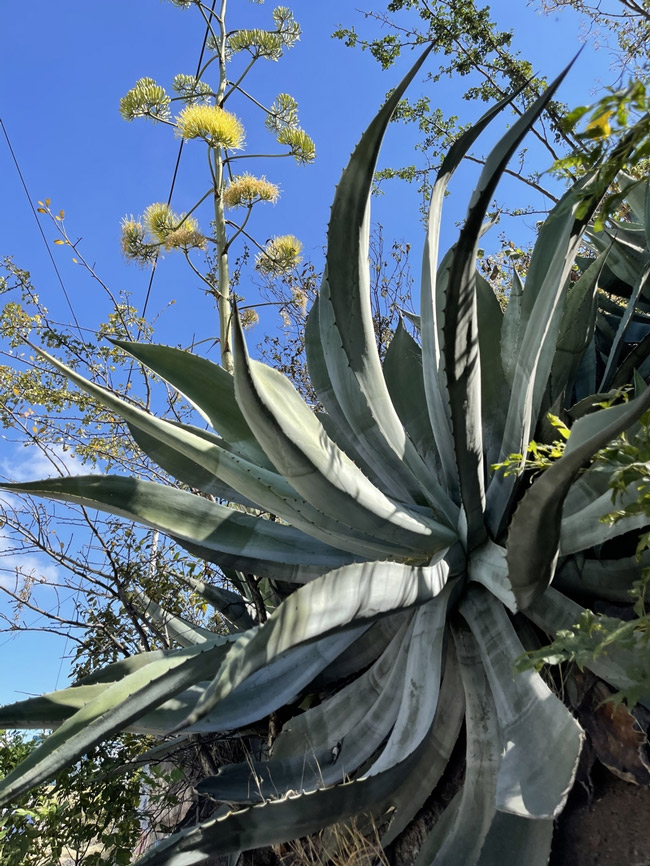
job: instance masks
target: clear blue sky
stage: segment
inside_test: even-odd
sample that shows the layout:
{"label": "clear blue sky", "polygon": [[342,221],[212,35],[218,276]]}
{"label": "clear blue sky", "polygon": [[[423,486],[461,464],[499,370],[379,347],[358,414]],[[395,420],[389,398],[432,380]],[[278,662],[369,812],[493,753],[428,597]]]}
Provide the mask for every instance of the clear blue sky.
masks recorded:
{"label": "clear blue sky", "polygon": [[[5,2],[0,12],[3,40],[0,80],[0,112],[33,200],[50,198],[54,210],[64,209],[69,236],[82,239],[82,252],[113,291],[130,290],[135,306],[142,305],[150,275],[124,262],[119,251],[119,223],[124,214],[140,214],[149,203],[167,200],[178,143],[170,129],[142,120],[126,123],[118,113],[119,98],[141,77],[148,75],[167,87],[176,72],[194,73],[204,31],[196,14],[157,0],[112,0],[108,2],[34,0],[30,3]],[[294,233],[303,240],[306,255],[320,258],[334,186],[352,148],[389,89],[407,69],[415,55],[405,54],[394,69],[384,73],[369,55],[348,49],[329,36],[338,25],[355,26],[363,34],[371,28],[349,0],[295,0],[289,3],[303,29],[302,41],[278,63],[260,63],[246,85],[261,102],[270,102],[278,92],[287,91],[299,100],[301,124],[317,143],[317,160],[313,166],[298,167],[292,160],[270,160],[249,168],[280,184],[283,194],[278,205],[259,208],[249,226],[261,242],[273,234]],[[0,210],[0,253],[13,255],[18,265],[31,271],[38,292],[57,319],[69,321],[70,315],[5,142],[1,137],[2,206]],[[159,320],[159,341],[185,344],[217,333],[216,319],[196,280],[181,263],[169,256],[158,268],[149,309],[153,314],[176,302]],[[500,0],[490,4],[501,26],[515,28],[517,46],[548,78],[556,75],[578,48],[578,26],[572,14],[546,19],[525,3]],[[0,634],[0,702],[18,699],[19,693],[52,690],[59,675],[63,639],[25,635],[8,641]],[[47,221],[42,223],[80,323],[94,328],[110,311],[103,293],[71,259],[70,250],[52,245],[55,234]],[[422,233],[415,190],[395,185],[376,203],[375,217],[385,225],[387,237],[408,240],[413,246],[416,278]],[[188,209],[205,189],[203,147],[186,147],[173,201],[177,210]],[[600,73],[607,80],[607,57],[584,52],[561,96],[568,104],[590,102],[590,91]],[[480,108],[460,102],[460,82],[442,82],[427,89],[420,81],[411,88],[411,96],[423,95],[466,120],[479,115]],[[246,0],[230,0],[229,26],[267,26],[274,3],[259,5]],[[384,165],[406,162],[415,140],[413,131],[400,127],[393,128],[381,157]],[[250,149],[267,150],[274,140],[264,131],[262,117],[245,104],[231,104],[244,120]],[[456,184],[449,209],[448,243],[454,240],[454,223],[465,211],[469,182],[467,176]],[[0,460],[14,459],[0,450]]]}

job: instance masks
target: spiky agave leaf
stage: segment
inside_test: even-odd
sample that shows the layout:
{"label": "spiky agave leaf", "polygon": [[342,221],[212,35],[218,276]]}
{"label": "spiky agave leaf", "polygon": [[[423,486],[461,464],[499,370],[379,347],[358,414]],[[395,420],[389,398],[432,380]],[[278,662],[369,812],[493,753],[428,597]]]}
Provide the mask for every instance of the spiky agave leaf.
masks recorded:
{"label": "spiky agave leaf", "polygon": [[[172,347],[118,344],[185,395],[215,431],[160,421],[49,359],[63,372],[126,420],[140,446],[177,481],[181,489],[116,477],[80,477],[14,485],[12,489],[91,505],[158,527],[194,552],[224,567],[283,581],[285,596],[262,627],[253,627],[243,596],[192,583],[232,624],[232,635],[216,638],[177,619],[167,620],[185,648],[118,663],[70,688],[0,710],[0,724],[61,725],[0,787],[0,804],[41,781],[120,728],[217,732],[239,728],[296,699],[316,679],[325,696],[303,712],[294,704],[267,760],[226,767],[198,787],[221,801],[255,806],[235,809],[159,844],[140,861],[147,866],[204,863],[213,856],[296,837],[363,811],[372,815],[389,843],[403,830],[439,779],[466,717],[468,779],[423,845],[421,864],[546,863],[554,818],[562,808],[575,773],[583,734],[571,715],[534,672],[513,678],[512,662],[523,650],[507,612],[521,611],[550,634],[581,610],[549,584],[584,587],[620,598],[644,563],[598,559],[592,547],[607,535],[598,518],[608,510],[608,472],[594,465],[578,476],[597,450],[635,421],[650,403],[650,391],[637,379],[636,399],[601,411],[596,387],[633,382],[635,369],[650,365],[644,303],[647,206],[634,186],[633,212],[639,225],[617,227],[618,240],[591,262],[576,256],[591,216],[637,140],[633,129],[611,158],[567,192],[540,231],[525,285],[515,276],[509,305],[503,315],[487,283],[476,273],[475,256],[487,206],[511,155],[555,91],[562,75],[496,145],[485,166],[457,244],[437,263],[442,203],[449,179],[477,137],[508,101],[493,106],[449,151],[434,186],[423,270],[421,346],[399,328],[381,368],[372,329],[367,270],[369,196],[377,154],[390,117],[424,55],[397,88],[363,136],[343,174],[333,204],[325,277],[306,327],[309,372],[326,414],[316,418],[284,377],[249,358],[241,329],[235,331],[235,375]],[[573,429],[564,456],[531,484],[523,472],[490,477],[490,463],[526,446],[551,405],[564,412]],[[625,683],[624,659],[594,662],[594,671],[616,685]],[[597,294],[604,280],[611,291],[617,279],[627,303],[611,312]],[[182,489],[184,485],[238,502],[252,513],[237,511]],[[641,518],[608,529],[612,536],[640,526]],[[267,521],[252,506],[283,518]],[[631,330],[641,341],[629,351]],[[569,279],[576,261],[582,275]],[[599,336],[609,326],[609,343]]]}

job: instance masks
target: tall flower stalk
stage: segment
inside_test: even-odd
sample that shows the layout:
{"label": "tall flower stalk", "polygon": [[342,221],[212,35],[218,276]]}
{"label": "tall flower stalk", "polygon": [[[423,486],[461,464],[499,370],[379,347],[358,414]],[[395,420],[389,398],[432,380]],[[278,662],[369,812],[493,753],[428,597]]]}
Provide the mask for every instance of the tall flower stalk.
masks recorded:
{"label": "tall flower stalk", "polygon": [[[293,156],[298,163],[310,163],[315,157],[314,142],[298,125],[297,103],[288,93],[281,93],[268,108],[243,88],[244,81],[259,60],[277,61],[300,37],[300,29],[290,10],[281,6],[273,9],[273,29],[226,29],[226,0],[221,0],[209,10],[197,0],[170,0],[181,8],[197,7],[207,27],[206,45],[212,55],[200,66],[196,76],[176,75],[172,85],[177,95],[172,97],[151,78],[140,79],[121,101],[120,110],[126,120],[143,117],[173,126],[182,140],[202,139],[207,145],[211,185],[187,214],[175,216],[168,205],[165,219],[154,227],[148,217],[151,208],[164,208],[164,205],[149,206],[142,221],[129,216],[122,223],[122,246],[126,256],[144,265],[155,261],[160,248],[182,250],[193,272],[200,277],[216,300],[219,317],[221,365],[231,373],[233,368],[231,341],[233,301],[229,257],[233,241],[247,241],[257,248],[256,266],[266,273],[285,271],[298,261],[299,241],[292,246],[293,256],[283,247],[281,256],[277,255],[277,244],[260,245],[247,228],[253,207],[260,202],[276,202],[279,192],[277,185],[251,174],[235,176],[232,164],[238,159]],[[244,148],[245,131],[240,119],[225,106],[237,95],[254,104],[265,116],[265,126],[286,150],[272,154],[238,153]],[[212,235],[202,235],[192,214],[210,197],[213,203]],[[192,261],[191,252],[210,248],[214,253],[217,266],[204,272]],[[250,54],[250,60],[235,80],[229,79],[230,61],[234,55],[243,52]],[[245,215],[238,223],[226,215],[229,208],[244,208]],[[182,110],[174,117],[171,110],[172,102],[184,102]],[[217,69],[214,85],[203,76]]]}

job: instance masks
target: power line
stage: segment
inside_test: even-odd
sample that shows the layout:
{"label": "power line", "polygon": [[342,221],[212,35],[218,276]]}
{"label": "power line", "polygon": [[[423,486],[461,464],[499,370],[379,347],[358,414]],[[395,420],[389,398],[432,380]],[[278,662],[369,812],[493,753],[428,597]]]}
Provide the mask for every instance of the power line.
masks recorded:
{"label": "power line", "polygon": [[18,175],[36,223],[54,270],[58,279],[62,291],[71,313],[71,315],[81,338],[83,340],[79,323],[76,316],[62,278],[42,227],[41,222],[34,207],[29,191],[4,123],[0,117],[0,124]]}

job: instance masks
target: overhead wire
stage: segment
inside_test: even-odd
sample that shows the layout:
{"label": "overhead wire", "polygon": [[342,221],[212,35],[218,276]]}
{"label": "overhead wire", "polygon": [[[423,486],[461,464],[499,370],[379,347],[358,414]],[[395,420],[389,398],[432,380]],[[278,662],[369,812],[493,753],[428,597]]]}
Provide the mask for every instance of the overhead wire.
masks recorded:
{"label": "overhead wire", "polygon": [[[56,263],[32,200],[27,184],[3,120],[0,117],[0,125],[20,181],[55,273],[72,317],[75,326],[82,340],[81,328],[60,272]],[[202,66],[210,31],[210,21],[213,16],[217,0],[213,0],[200,53],[195,76],[197,80]],[[177,179],[183,150],[184,142],[181,140],[176,159],[167,204],[170,206]],[[145,318],[156,272],[157,258],[153,264],[142,310],[142,318]],[[69,634],[61,656],[59,668],[56,678],[56,689],[61,673],[69,639]],[[0,647],[6,642],[0,642]]]}
{"label": "overhead wire", "polygon": [[16,170],[41,236],[62,291],[70,311],[72,318],[82,340],[81,329],[61,275],[42,227],[41,223],[29,192],[28,187],[4,123],[0,117],[0,125],[3,133]]}

